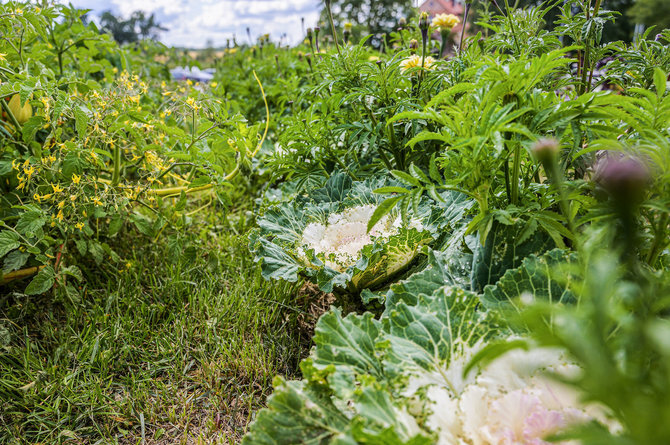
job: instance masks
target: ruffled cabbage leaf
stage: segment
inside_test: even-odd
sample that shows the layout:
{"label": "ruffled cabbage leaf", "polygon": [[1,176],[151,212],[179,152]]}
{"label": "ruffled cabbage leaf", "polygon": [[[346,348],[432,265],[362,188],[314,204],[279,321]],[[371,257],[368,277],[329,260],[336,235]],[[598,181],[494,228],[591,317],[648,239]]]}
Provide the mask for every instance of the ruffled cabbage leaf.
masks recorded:
{"label": "ruffled cabbage leaf", "polygon": [[542,255],[531,255],[523,259],[519,267],[507,270],[495,285],[487,285],[481,297],[481,301],[487,308],[520,312],[519,299],[526,297],[535,300],[543,300],[552,304],[571,304],[576,302],[576,297],[570,289],[571,284],[580,280],[576,272],[578,264],[577,255],[564,249],[554,249]]}

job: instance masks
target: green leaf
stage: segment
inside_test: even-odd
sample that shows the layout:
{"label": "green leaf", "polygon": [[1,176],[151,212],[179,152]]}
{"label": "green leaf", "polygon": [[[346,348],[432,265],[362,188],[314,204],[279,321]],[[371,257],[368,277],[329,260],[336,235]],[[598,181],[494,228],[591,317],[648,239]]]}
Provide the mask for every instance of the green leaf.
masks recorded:
{"label": "green leaf", "polygon": [[70,276],[74,278],[78,281],[82,281],[83,279],[83,275],[79,267],[73,265],[71,266],[65,267],[60,269],[61,274]]}
{"label": "green leaf", "polygon": [[120,215],[115,215],[111,218],[108,230],[108,236],[112,237],[116,235],[121,229],[123,225],[124,220],[123,219]]}
{"label": "green leaf", "polygon": [[532,255],[524,258],[520,266],[514,269],[507,270],[496,284],[485,286],[481,300],[485,306],[492,309],[507,308],[521,312],[520,299],[543,300],[553,304],[569,304],[575,302],[575,296],[570,290],[570,283],[578,279],[570,270],[570,265],[574,266],[577,262],[576,254],[560,249],[554,249],[540,256]]}
{"label": "green leaf", "polygon": [[297,444],[316,445],[332,443],[349,444],[353,445],[357,443],[347,434],[346,430],[350,420],[345,413],[339,410],[330,399],[327,392],[318,386],[305,382],[288,382],[278,376],[274,382],[275,390],[272,396],[268,398],[267,407],[259,412],[248,433],[242,441],[242,445],[282,445]]}
{"label": "green leaf", "polygon": [[667,76],[660,67],[656,67],[654,70],[654,83],[658,97],[661,98],[665,93],[667,86]]}
{"label": "green leaf", "polygon": [[388,194],[395,193],[406,194],[410,192],[407,188],[396,186],[387,186],[385,187],[381,187],[377,189],[374,190],[374,193],[381,194]]}
{"label": "green leaf", "polygon": [[80,174],[82,170],[82,163],[76,151],[71,151],[66,154],[61,171],[64,176],[69,179],[71,178],[73,174]]}
{"label": "green leaf", "polygon": [[95,241],[91,240],[88,243],[88,252],[94,260],[97,265],[101,264],[104,258],[104,250],[101,244]]}
{"label": "green leaf", "polygon": [[424,172],[419,168],[413,164],[411,164],[409,168],[410,172],[414,178],[418,179],[420,181],[425,184],[431,184],[432,182]]}
{"label": "green leaf", "polygon": [[[495,221],[492,225],[484,245],[479,244],[474,253],[472,276],[472,291],[481,292],[486,285],[496,283],[508,269],[512,269],[520,266],[523,259],[532,254],[541,254],[555,246],[553,240],[544,232],[536,231],[533,235],[528,235],[525,224],[520,221],[513,225],[505,225]],[[518,240],[527,237],[525,241],[519,243]]]}
{"label": "green leaf", "polygon": [[86,135],[86,133],[88,122],[88,118],[87,114],[81,106],[75,106],[73,110],[75,118],[75,127],[78,134],[79,138],[84,139]]}
{"label": "green leaf", "polygon": [[369,221],[367,227],[367,232],[370,232],[375,225],[386,215],[394,208],[396,203],[403,197],[397,196],[395,197],[388,198],[384,201],[376,208]]}
{"label": "green leaf", "polygon": [[420,187],[421,185],[420,181],[409,174],[403,171],[397,170],[392,170],[391,173],[393,176],[401,182],[409,186],[413,186]]}
{"label": "green leaf", "polygon": [[28,285],[25,290],[25,295],[38,295],[43,293],[47,291],[54,285],[55,279],[55,274],[54,270],[52,266],[44,266],[38,273]]}
{"label": "green leaf", "polygon": [[29,118],[22,126],[22,137],[23,141],[27,143],[34,140],[36,134],[39,129],[41,129],[44,123],[44,117],[37,115]]}
{"label": "green leaf", "polygon": [[22,252],[19,250],[14,250],[6,256],[4,262],[2,271],[4,275],[8,273],[19,269],[24,266],[28,259],[30,255],[28,252]]}
{"label": "green leaf", "polygon": [[155,232],[153,222],[147,217],[143,215],[135,213],[137,214],[132,214],[130,218],[139,232],[146,236],[151,237],[155,236]]}
{"label": "green leaf", "polygon": [[75,245],[80,255],[82,256],[86,255],[87,250],[88,250],[87,244],[85,240],[75,240]]}
{"label": "green leaf", "polygon": [[15,227],[16,231],[24,235],[31,236],[35,235],[42,227],[46,223],[48,219],[46,215],[41,211],[35,210],[31,210],[26,212],[21,215]]}
{"label": "green leaf", "polygon": [[4,230],[0,232],[0,257],[4,256],[9,252],[19,247],[20,245],[19,239],[19,235],[12,231],[8,230]]}

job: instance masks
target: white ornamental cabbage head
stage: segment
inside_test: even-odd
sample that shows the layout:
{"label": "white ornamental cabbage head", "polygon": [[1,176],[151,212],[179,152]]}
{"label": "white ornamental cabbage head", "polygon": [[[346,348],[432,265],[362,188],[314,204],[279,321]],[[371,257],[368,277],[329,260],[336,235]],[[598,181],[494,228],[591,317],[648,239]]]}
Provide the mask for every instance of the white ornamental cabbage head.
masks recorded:
{"label": "white ornamental cabbage head", "polygon": [[[430,430],[438,432],[438,445],[551,445],[544,439],[571,426],[594,419],[617,429],[597,406],[582,406],[579,400],[579,394],[572,388],[543,376],[543,371],[550,371],[566,377],[580,372],[577,366],[568,362],[555,349],[537,348],[529,351],[517,350],[508,353],[493,361],[475,376],[453,385],[446,376],[454,373],[445,372],[444,383],[436,383],[434,377],[428,386],[414,383],[413,387],[422,386],[427,388],[426,394],[430,413],[426,425]],[[450,364],[461,371],[478,348],[473,348]],[[426,376],[417,376],[423,382],[427,382]],[[559,442],[565,445],[572,442]]]}
{"label": "white ornamental cabbage head", "polygon": [[[392,236],[397,234],[401,226],[401,218],[386,215],[377,222],[371,230],[367,233],[367,226],[376,208],[376,205],[369,204],[350,208],[341,213],[336,213],[329,216],[326,224],[313,222],[307,225],[304,230],[298,251],[301,258],[306,259],[305,251],[312,249],[316,255],[324,257],[326,266],[336,271],[341,272],[354,264],[360,257],[361,252],[364,247],[373,243],[375,239],[385,240]],[[421,223],[413,220],[409,226],[418,230],[423,230]]]}

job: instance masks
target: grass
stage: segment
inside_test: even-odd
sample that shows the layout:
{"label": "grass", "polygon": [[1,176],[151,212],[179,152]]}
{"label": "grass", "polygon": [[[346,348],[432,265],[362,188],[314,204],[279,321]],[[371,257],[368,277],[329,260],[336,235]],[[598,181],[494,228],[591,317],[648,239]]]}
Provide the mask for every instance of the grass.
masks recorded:
{"label": "grass", "polygon": [[176,235],[155,243],[127,236],[115,248],[128,263],[121,272],[109,273],[110,267],[89,266],[84,275],[93,276],[74,298],[56,298],[51,293],[35,298],[0,288],[0,324],[0,443],[83,443],[158,444],[237,443],[255,411],[262,406],[276,374],[296,376],[298,363],[310,342],[305,327],[305,308],[296,304],[297,286],[264,281],[246,248],[247,237],[221,225],[214,234],[204,227],[199,235]]}

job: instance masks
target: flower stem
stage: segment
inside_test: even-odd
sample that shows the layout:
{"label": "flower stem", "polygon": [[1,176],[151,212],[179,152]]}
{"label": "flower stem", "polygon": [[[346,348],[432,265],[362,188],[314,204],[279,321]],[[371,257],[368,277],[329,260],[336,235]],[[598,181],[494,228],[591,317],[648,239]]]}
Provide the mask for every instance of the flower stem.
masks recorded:
{"label": "flower stem", "polygon": [[111,186],[117,186],[120,181],[120,174],[121,154],[121,150],[119,144],[115,144],[113,151],[113,171],[111,181]]}
{"label": "flower stem", "polygon": [[331,2],[330,0],[326,0],[325,5],[326,3],[326,8],[329,20],[334,41],[338,54],[342,55],[341,54],[340,49],[338,41],[337,32],[334,25],[331,8]]}
{"label": "flower stem", "polygon": [[470,8],[470,4],[466,2],[464,15],[463,24],[460,37],[458,51],[459,55],[461,54],[463,45],[463,41],[468,18],[468,16]]}

